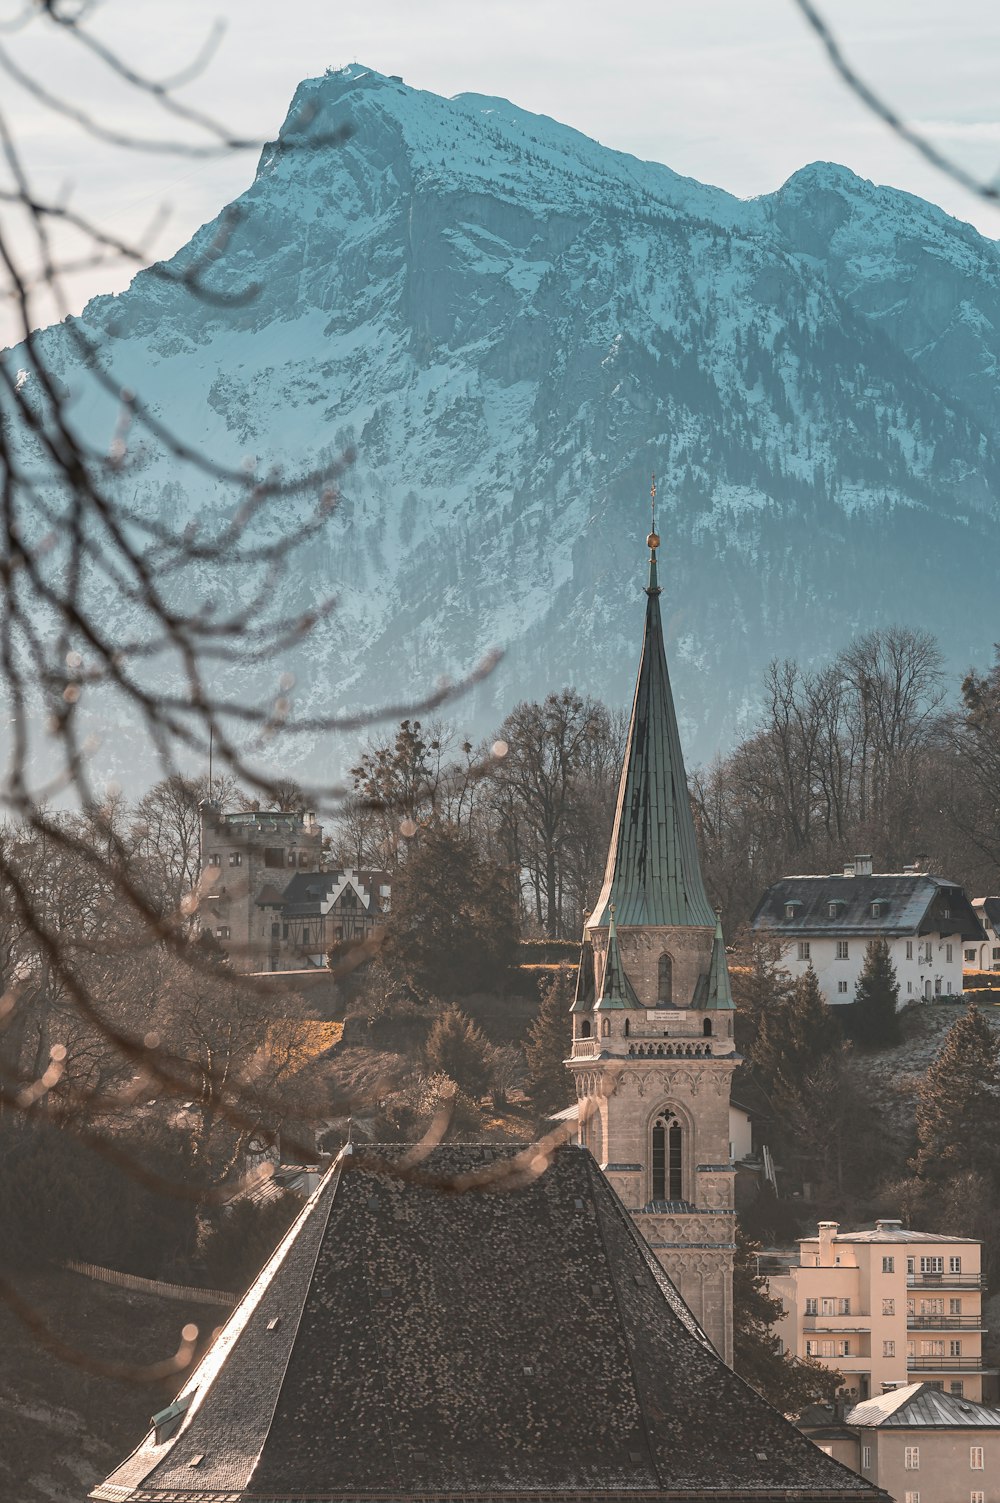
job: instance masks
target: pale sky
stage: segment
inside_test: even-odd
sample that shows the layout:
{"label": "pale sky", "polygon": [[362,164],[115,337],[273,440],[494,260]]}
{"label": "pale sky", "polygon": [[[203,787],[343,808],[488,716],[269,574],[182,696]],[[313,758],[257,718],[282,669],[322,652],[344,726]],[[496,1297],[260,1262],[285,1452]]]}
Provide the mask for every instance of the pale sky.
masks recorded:
{"label": "pale sky", "polygon": [[[1000,211],[962,190],[922,161],[861,106],[832,72],[821,48],[790,0],[362,0],[353,7],[327,0],[105,0],[91,11],[89,25],[139,69],[161,79],[191,62],[216,18],[226,24],[225,36],[206,70],[181,97],[212,112],[235,132],[263,140],[277,133],[298,80],[353,61],[402,76],[410,84],[447,95],[468,91],[499,95],[570,124],[603,142],[746,197],[773,190],[801,165],[818,159],[839,161],[867,177],[917,193],[1000,238]],[[1000,166],[1000,7],[993,0],[825,0],[825,13],[855,67],[900,111],[971,169],[988,177]],[[253,179],[255,150],[206,162],[120,150],[96,143],[0,73],[0,111],[17,139],[39,194],[69,193],[72,206],[121,236],[136,239],[161,209],[167,214],[150,246],[156,255],[169,254]],[[125,131],[173,138],[177,130],[145,100],[112,79],[40,16],[10,33],[1,26],[24,9],[22,0],[0,0],[0,46],[53,93]],[[105,266],[81,272],[70,284],[71,312],[95,292],[119,290],[132,272]],[[14,228],[23,246],[26,226]]]}

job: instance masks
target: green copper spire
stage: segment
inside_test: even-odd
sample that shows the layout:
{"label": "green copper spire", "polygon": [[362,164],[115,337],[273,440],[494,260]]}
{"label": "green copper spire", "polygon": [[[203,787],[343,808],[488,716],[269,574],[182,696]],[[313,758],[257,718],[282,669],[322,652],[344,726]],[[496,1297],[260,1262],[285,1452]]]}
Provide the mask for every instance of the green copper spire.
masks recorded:
{"label": "green copper spire", "polygon": [[600,997],[595,1006],[594,1011],[641,1009],[641,1005],[624,970],[618,945],[614,906],[612,903],[609,914],[609,928],[607,954]]}
{"label": "green copper spire", "polygon": [[732,996],[721,921],[721,915],[717,909],[715,934],[709,975],[708,994],[705,1004],[705,1010],[734,1010],[734,1004]]}
{"label": "green copper spire", "polygon": [[615,903],[618,922],[624,926],[715,926],[716,917],[706,895],[700,870],[678,729],[667,668],[660,615],[656,552],[660,540],[654,529],[647,540],[650,550],[645,632],[604,886],[589,922],[590,927],[607,924],[609,905]]}

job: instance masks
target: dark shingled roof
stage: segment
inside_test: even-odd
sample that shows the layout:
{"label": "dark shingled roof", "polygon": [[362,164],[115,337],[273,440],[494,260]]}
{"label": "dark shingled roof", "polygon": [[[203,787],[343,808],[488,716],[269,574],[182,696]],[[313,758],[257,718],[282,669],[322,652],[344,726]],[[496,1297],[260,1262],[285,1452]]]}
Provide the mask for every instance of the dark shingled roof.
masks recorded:
{"label": "dark shingled roof", "polygon": [[665,655],[659,601],[655,554],[651,552],[644,638],[604,885],[588,924],[591,928],[608,924],[609,906],[614,902],[618,926],[715,926],[716,916],[706,894],[701,873],[682,752]]}
{"label": "dark shingled roof", "polygon": [[[455,1145],[435,1149],[414,1174],[405,1170],[400,1147],[342,1154],[180,1395],[194,1394],[178,1431],[157,1445],[152,1434],[92,1497],[112,1503],[238,1503],[242,1500],[471,1500],[489,1495],[538,1503],[582,1498],[672,1500],[880,1499],[886,1495],[818,1450],[728,1369],[711,1348],[588,1152],[564,1146],[543,1173],[509,1178],[522,1162],[512,1147]],[[507,1175],[507,1183],[459,1192],[454,1176]]]}
{"label": "dark shingled roof", "polygon": [[[982,939],[982,928],[966,894],[957,884],[929,875],[888,873],[858,876],[832,875],[787,877],[767,888],[752,916],[750,928],[798,937],[857,935],[863,937],[933,933],[960,934],[963,939]],[[875,918],[871,907],[878,901],[882,912]]]}

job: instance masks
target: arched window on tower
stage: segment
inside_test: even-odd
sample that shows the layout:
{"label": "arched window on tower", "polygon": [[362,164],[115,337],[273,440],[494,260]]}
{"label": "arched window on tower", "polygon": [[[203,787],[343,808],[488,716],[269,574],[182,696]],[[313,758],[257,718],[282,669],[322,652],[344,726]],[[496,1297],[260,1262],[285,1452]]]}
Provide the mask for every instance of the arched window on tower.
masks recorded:
{"label": "arched window on tower", "polygon": [[659,1002],[671,1003],[672,999],[672,959],[668,953],[662,953],[659,959],[658,968],[658,998]]}
{"label": "arched window on tower", "polygon": [[657,1201],[678,1201],[682,1199],[682,1130],[680,1124],[671,1112],[665,1111],[655,1121],[652,1131],[652,1200]]}
{"label": "arched window on tower", "polygon": [[580,1038],[590,1038],[591,1034],[591,1024],[589,1019],[583,1019],[580,1025]]}
{"label": "arched window on tower", "polygon": [[611,1032],[610,1019],[606,1018],[602,1018],[601,1029],[601,1033],[602,1037],[609,1037]]}
{"label": "arched window on tower", "polygon": [[624,1021],[624,1036],[628,1037],[630,1033],[630,1021],[627,1017]]}
{"label": "arched window on tower", "polygon": [[713,1026],[711,1018],[705,1018],[703,1024],[703,1034],[707,1037],[711,1037],[713,1032]]}

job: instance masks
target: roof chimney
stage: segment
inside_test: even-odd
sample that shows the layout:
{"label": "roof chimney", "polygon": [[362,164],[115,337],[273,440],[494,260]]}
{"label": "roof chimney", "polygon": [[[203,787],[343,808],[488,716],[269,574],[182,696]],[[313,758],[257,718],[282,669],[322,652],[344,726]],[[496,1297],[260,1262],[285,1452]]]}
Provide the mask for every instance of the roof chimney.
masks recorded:
{"label": "roof chimney", "polygon": [[869,854],[857,854],[854,859],[854,875],[861,876],[872,876],[872,856]]}
{"label": "roof chimney", "polygon": [[818,1225],[819,1241],[819,1265],[826,1267],[834,1266],[835,1261],[833,1249],[833,1244],[840,1224],[835,1221],[820,1221]]}
{"label": "roof chimney", "polygon": [[843,875],[846,877],[853,877],[855,874],[855,867],[853,862],[845,862],[843,870]]}
{"label": "roof chimney", "polygon": [[878,1232],[897,1232],[902,1230],[903,1223],[901,1219],[896,1219],[882,1218],[876,1220],[875,1227]]}

